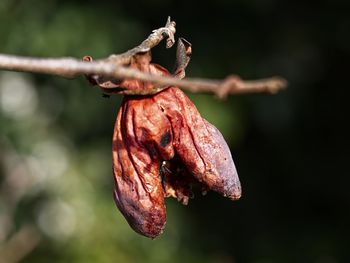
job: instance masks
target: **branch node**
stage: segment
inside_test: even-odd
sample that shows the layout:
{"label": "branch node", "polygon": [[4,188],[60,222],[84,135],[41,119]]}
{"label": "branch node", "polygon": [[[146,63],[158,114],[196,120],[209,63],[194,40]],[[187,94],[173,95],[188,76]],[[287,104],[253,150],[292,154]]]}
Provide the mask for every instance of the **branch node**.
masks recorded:
{"label": "branch node", "polygon": [[231,92],[236,89],[239,89],[242,82],[242,80],[236,75],[230,75],[224,79],[219,85],[217,90],[215,92],[217,96],[219,99],[223,99],[227,97],[230,93]]}

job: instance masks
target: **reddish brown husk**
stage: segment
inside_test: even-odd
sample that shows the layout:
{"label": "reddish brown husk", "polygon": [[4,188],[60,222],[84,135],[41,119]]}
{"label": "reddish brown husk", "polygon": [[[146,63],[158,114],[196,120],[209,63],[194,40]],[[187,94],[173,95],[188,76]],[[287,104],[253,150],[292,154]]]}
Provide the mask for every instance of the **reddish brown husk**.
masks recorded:
{"label": "reddish brown husk", "polygon": [[[195,106],[183,92],[177,87],[169,87],[154,95],[142,96],[125,96],[117,116],[113,137],[113,169],[115,181],[114,195],[116,204],[134,230],[142,235],[153,238],[162,233],[166,222],[166,215],[164,198],[170,196],[177,198],[181,203],[186,204],[191,196],[191,185],[197,181],[203,188],[213,190],[233,200],[239,199],[241,195],[241,187],[233,160],[229,149],[221,133],[211,124],[202,118]],[[89,80],[100,86],[105,92],[114,93],[122,93],[124,89],[143,90],[150,90],[154,88],[152,84],[134,80],[106,80],[97,76],[89,76]],[[146,54],[136,55],[130,66],[152,74],[171,75],[167,70],[157,64],[150,64],[150,56]]]}
{"label": "reddish brown husk", "polygon": [[[115,127],[113,141],[113,158],[115,182],[115,199],[118,207],[124,215],[133,229],[140,234],[150,237],[155,237],[161,233],[166,221],[166,215],[164,201],[164,196],[171,195],[187,203],[190,192],[177,182],[160,176],[160,166],[163,160],[171,160],[176,155],[188,172],[201,183],[211,189],[234,200],[239,198],[241,194],[239,179],[228,147],[219,131],[212,125],[202,118],[193,104],[181,90],[173,86],[155,95],[144,97],[126,96],[119,111]],[[181,176],[173,166],[169,172],[174,176]],[[162,178],[164,185],[163,190]]]}

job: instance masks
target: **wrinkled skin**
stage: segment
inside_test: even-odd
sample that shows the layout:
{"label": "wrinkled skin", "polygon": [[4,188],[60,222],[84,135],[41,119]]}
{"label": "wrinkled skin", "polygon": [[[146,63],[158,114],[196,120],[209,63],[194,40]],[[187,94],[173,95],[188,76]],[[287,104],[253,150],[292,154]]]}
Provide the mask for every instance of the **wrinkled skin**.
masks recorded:
{"label": "wrinkled skin", "polygon": [[[229,148],[220,132],[211,124],[202,118],[195,106],[183,92],[178,87],[169,87],[156,94],[144,96],[125,96],[117,116],[113,137],[113,170],[115,182],[114,196],[116,204],[132,228],[137,232],[147,237],[154,238],[163,232],[166,221],[164,198],[171,196],[186,205],[192,195],[191,185],[197,182],[204,190],[213,190],[233,200],[239,199],[241,195],[241,188],[236,169]],[[130,90],[149,91],[156,89],[153,84],[135,80],[126,79],[122,80],[108,79],[93,75],[87,77],[91,83],[99,85],[104,92],[124,94]],[[171,75],[168,71],[159,65],[151,64],[149,52],[135,56],[130,66],[141,71],[159,75]],[[180,67],[179,75],[184,76],[184,69]],[[187,60],[183,67],[187,65]]]}
{"label": "wrinkled skin", "polygon": [[201,117],[198,111],[194,105],[184,93],[178,88],[172,87],[154,96],[155,101],[171,123],[173,135],[173,145],[177,154],[187,169],[197,180],[205,185],[210,189],[218,192],[223,195],[235,200],[240,198],[241,192],[240,184],[234,163],[229,148],[220,132],[211,124]]}
{"label": "wrinkled skin", "polygon": [[[229,149],[220,132],[212,125],[202,118],[193,104],[181,90],[175,87],[171,87],[155,95],[144,97],[126,96],[119,111],[115,127],[113,142],[113,158],[115,182],[115,198],[117,205],[135,231],[149,237],[155,237],[163,231],[166,220],[164,197],[170,190],[164,192],[160,175],[160,165],[163,160],[170,160],[176,155],[189,172],[202,184],[215,191],[234,200],[239,198],[241,194],[239,179]],[[189,191],[180,190],[176,193],[177,189],[183,187],[176,182],[167,187],[176,192],[172,196],[177,197],[182,194],[181,200],[188,199]],[[176,176],[175,168],[171,168],[174,172],[174,176]]]}

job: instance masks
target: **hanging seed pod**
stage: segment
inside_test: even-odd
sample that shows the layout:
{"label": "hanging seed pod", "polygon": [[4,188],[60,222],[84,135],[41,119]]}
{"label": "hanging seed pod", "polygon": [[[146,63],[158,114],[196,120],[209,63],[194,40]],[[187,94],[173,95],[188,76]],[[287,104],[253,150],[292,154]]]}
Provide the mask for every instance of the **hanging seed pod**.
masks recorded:
{"label": "hanging seed pod", "polygon": [[[150,83],[129,79],[119,80],[92,75],[87,77],[92,84],[99,85],[105,93],[127,94],[130,90],[147,92],[158,90],[163,90],[156,94],[144,96],[125,96],[118,113],[114,129],[113,140],[113,170],[115,182],[114,197],[117,206],[133,229],[142,235],[153,238],[162,233],[166,222],[166,215],[164,197],[173,197],[186,205],[192,196],[191,186],[197,182],[204,190],[213,190],[233,200],[239,199],[241,195],[241,187],[235,166],[228,146],[220,132],[202,117],[190,99],[177,87],[156,87]],[[134,55],[130,67],[153,74],[171,76],[165,68],[155,64],[150,64],[151,57],[149,52]],[[185,77],[185,69],[188,63],[191,52],[191,45],[183,39],[179,45],[177,57],[177,65],[174,75],[180,78]],[[87,57],[85,61],[92,61],[91,57]]]}
{"label": "hanging seed pod", "polygon": [[[115,198],[117,205],[135,231],[149,237],[154,237],[162,233],[166,220],[166,215],[164,201],[164,196],[173,196],[186,205],[191,195],[190,186],[196,179],[206,187],[234,200],[239,198],[241,194],[239,179],[228,147],[219,131],[212,125],[202,118],[194,105],[180,89],[171,87],[155,95],[142,97],[134,96],[126,96],[119,111],[115,127],[113,141],[113,157],[115,184]],[[167,167],[162,166],[164,161],[172,163]],[[169,169],[165,172],[160,170]]]}

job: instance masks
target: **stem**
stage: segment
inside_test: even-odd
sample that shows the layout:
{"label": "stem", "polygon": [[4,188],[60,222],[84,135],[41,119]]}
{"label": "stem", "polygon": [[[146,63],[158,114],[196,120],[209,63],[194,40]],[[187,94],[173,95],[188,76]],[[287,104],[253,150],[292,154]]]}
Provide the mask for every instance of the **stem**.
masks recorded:
{"label": "stem", "polygon": [[[135,79],[150,82],[162,87],[151,91],[144,92],[129,90],[123,91],[123,94],[144,95],[158,92],[164,88],[170,86],[177,86],[186,91],[212,93],[222,98],[230,94],[255,93],[267,92],[268,93],[275,93],[287,86],[287,81],[280,77],[276,77],[251,81],[244,81],[235,76],[230,76],[223,80],[216,80],[200,78],[194,78],[178,79],[184,76],[184,71],[177,77],[169,77],[149,74],[132,68],[128,68],[132,58],[137,54],[147,52],[152,48],[157,45],[165,38],[167,38],[167,48],[171,47],[174,43],[175,26],[175,22],[171,21],[169,17],[165,26],[154,31],[138,46],[124,53],[116,55],[112,55],[105,59],[88,62],[79,60],[74,58],[38,58],[24,57],[0,54],[0,69],[4,70],[48,74],[55,75],[67,78],[73,78],[82,75],[91,75],[91,74],[121,79]],[[181,70],[185,68],[188,62],[184,57]]]}

